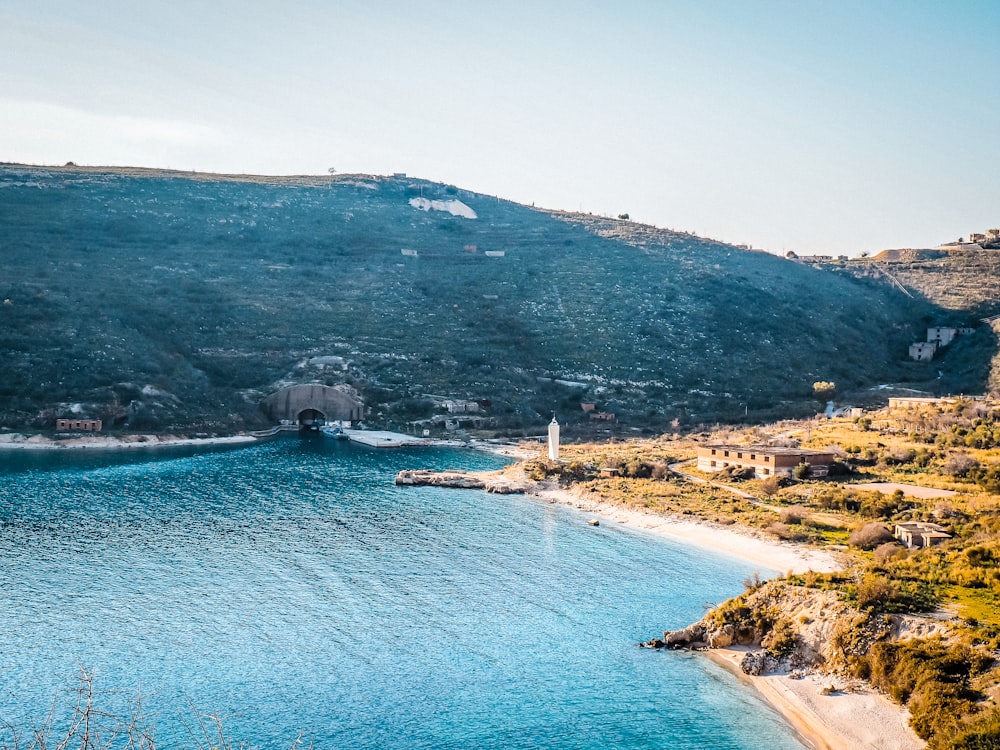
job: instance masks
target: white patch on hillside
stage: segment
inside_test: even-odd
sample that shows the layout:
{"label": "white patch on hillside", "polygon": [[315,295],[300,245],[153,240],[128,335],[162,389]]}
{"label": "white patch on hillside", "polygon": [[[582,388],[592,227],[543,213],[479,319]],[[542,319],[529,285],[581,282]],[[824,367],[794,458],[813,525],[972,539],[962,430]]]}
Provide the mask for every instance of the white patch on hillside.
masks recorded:
{"label": "white patch on hillside", "polygon": [[435,210],[447,212],[455,216],[459,216],[470,219],[478,219],[477,215],[473,209],[460,201],[455,199],[443,201],[437,200],[431,200],[420,197],[409,199],[409,204],[415,208],[425,211]]}

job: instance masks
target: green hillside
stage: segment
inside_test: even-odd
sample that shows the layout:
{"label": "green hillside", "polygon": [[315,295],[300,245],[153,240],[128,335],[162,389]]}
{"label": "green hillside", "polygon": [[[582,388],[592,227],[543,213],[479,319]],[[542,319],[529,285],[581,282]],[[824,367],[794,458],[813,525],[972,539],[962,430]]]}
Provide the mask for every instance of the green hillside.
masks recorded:
{"label": "green hillside", "polygon": [[[684,234],[609,219],[547,211],[412,178],[362,176],[251,178],[127,169],[45,168],[0,164],[0,427],[45,427],[72,411],[132,430],[234,430],[266,425],[257,401],[282,384],[301,382],[350,383],[371,407],[371,423],[400,426],[440,411],[433,396],[479,400],[497,429],[533,430],[556,410],[565,422],[583,421],[581,400],[617,414],[615,429],[661,431],[675,419],[686,425],[746,415],[760,418],[816,410],[811,384],[828,379],[853,398],[875,384],[906,382],[933,389],[942,363],[908,363],[905,350],[937,310],[873,279],[857,279]],[[986,369],[973,367],[959,377],[960,391],[983,390]],[[412,199],[445,202],[425,211],[411,204]],[[982,362],[992,354],[992,339],[983,344]]]}

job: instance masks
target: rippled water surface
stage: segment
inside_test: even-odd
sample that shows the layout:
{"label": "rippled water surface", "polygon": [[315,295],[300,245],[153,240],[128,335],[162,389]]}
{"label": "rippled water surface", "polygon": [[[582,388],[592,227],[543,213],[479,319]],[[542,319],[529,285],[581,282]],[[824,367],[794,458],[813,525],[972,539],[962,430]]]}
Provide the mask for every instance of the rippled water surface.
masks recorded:
{"label": "rippled water surface", "polygon": [[184,745],[199,713],[225,715],[232,734],[259,748],[288,748],[300,732],[318,748],[801,748],[788,728],[732,678],[698,656],[640,650],[635,643],[700,617],[706,605],[737,593],[751,568],[737,561],[614,526],[590,527],[578,511],[521,497],[431,488],[396,488],[391,480],[400,468],[497,468],[504,460],[487,454],[442,449],[376,450],[330,441],[286,438],[235,450],[202,453],[0,454],[0,720],[22,725],[42,720],[54,702],[67,705],[80,667],[96,670],[96,689],[117,692],[104,698],[111,703],[141,690],[161,747]]}

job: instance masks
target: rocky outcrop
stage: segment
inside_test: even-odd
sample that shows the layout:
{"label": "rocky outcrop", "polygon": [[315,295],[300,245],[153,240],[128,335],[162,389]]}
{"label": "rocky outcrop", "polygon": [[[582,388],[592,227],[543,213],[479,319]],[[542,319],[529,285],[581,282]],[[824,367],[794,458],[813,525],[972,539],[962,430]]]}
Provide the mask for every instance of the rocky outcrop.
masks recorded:
{"label": "rocky outcrop", "polygon": [[670,631],[641,645],[650,648],[667,648],[708,649],[735,646],[751,647],[740,666],[745,673],[756,675],[787,669],[793,670],[817,668],[833,672],[843,667],[848,656],[863,653],[876,641],[893,637],[901,630],[897,618],[860,612],[841,600],[835,592],[793,585],[783,581],[772,581],[754,588],[714,609],[700,621],[680,630]]}
{"label": "rocky outcrop", "polygon": [[525,485],[500,475],[489,473],[466,472],[462,471],[403,470],[396,475],[395,484],[401,486],[431,486],[464,489],[476,489],[498,494],[520,494],[526,491]]}

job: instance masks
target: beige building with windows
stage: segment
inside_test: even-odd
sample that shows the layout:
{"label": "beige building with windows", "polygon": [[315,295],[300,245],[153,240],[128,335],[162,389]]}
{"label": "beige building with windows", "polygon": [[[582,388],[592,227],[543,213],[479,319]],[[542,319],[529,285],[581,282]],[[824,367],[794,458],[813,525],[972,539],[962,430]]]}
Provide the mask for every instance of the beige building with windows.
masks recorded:
{"label": "beige building with windows", "polygon": [[56,419],[56,429],[60,431],[68,430],[79,431],[91,431],[98,432],[102,430],[102,420],[98,419]]}
{"label": "beige building with windows", "polygon": [[697,448],[697,469],[707,472],[716,472],[732,466],[744,468],[752,468],[758,478],[765,478],[769,476],[790,476],[796,467],[801,463],[809,464],[812,476],[826,476],[835,458],[834,453],[791,448],[764,446],[705,445]]}

